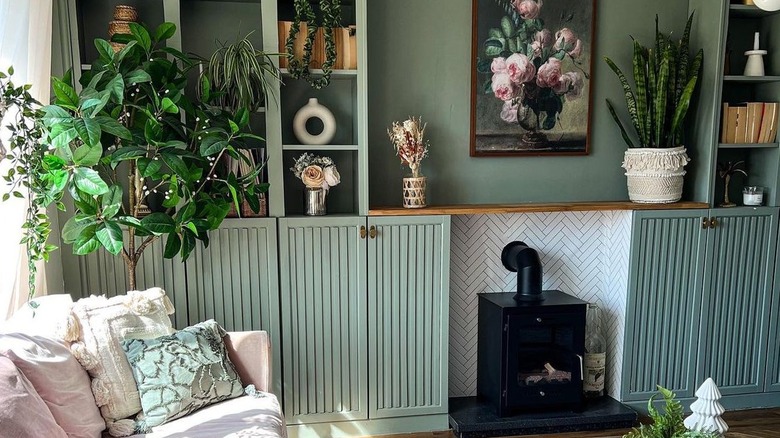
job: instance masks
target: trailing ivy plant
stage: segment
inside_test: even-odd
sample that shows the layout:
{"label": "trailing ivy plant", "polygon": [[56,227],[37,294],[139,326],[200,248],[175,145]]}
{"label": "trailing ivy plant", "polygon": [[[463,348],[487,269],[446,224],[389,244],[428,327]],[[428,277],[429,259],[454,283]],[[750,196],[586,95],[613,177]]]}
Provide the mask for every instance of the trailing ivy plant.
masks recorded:
{"label": "trailing ivy plant", "polygon": [[611,102],[607,99],[607,105],[610,113],[619,127],[622,136],[628,147],[668,148],[680,146],[683,141],[683,123],[689,109],[690,101],[698,80],[703,56],[702,48],[692,59],[689,50],[689,39],[694,13],[689,16],[681,41],[675,41],[658,30],[658,19],[656,15],[656,39],[654,48],[646,48],[633,39],[633,77],[635,85],[633,90],[624,74],[610,58],[605,57],[605,61],[618,77],[621,82],[631,122],[638,142],[634,143],[617,114]]}
{"label": "trailing ivy plant", "polygon": [[[321,89],[329,85],[333,66],[337,56],[333,33],[333,29],[341,26],[341,7],[340,0],[319,0],[319,6],[322,16],[321,26],[325,29],[324,36],[325,42],[326,58],[322,66],[323,74],[318,80],[313,78],[309,69],[317,28],[316,23],[316,15],[311,4],[311,0],[294,0],[295,13],[294,20],[291,26],[290,32],[286,41],[286,51],[289,59],[288,70],[294,79],[303,78],[315,89]],[[301,21],[307,22],[307,33],[302,60],[294,57],[294,42],[300,30]]]}
{"label": "trailing ivy plant", "polygon": [[30,298],[35,294],[35,279],[38,261],[48,261],[50,252],[55,250],[57,246],[46,244],[51,230],[49,218],[45,213],[45,207],[55,202],[61,207],[56,195],[64,185],[66,176],[61,172],[51,168],[54,161],[48,153],[48,147],[42,143],[43,131],[41,121],[42,114],[39,103],[30,94],[31,85],[15,86],[11,80],[14,70],[10,66],[8,73],[0,72],[0,121],[9,134],[8,141],[9,151],[0,142],[0,160],[7,159],[10,166],[3,178],[8,185],[7,190],[2,196],[2,201],[8,201],[11,197],[27,199],[27,206],[25,220],[23,226],[25,233],[22,242],[26,247],[29,274],[28,281]]}
{"label": "trailing ivy plant", "polygon": [[[220,160],[225,154],[239,160],[246,160],[237,150],[250,138],[263,140],[244,130],[249,120],[249,112],[243,107],[233,113],[216,106],[208,80],[202,81],[201,100],[192,101],[184,94],[187,84],[187,72],[195,65],[193,60],[179,51],[160,44],[174,35],[176,29],[172,23],[163,23],[152,33],[139,24],[130,23],[131,35],[113,37],[127,45],[116,54],[107,40],[98,39],[94,42],[100,56],[81,78],[82,91],[77,94],[69,76],[53,79],[54,103],[41,109],[43,132],[42,145],[35,152],[34,166],[19,166],[15,174],[9,175],[12,180],[31,179],[32,199],[43,198],[39,208],[60,201],[65,194],[73,201],[74,212],[62,229],[62,241],[72,245],[75,255],[85,255],[102,248],[124,259],[131,289],[135,289],[135,270],[144,250],[157,239],[165,239],[164,257],[188,259],[198,240],[208,244],[208,232],[218,227],[234,204],[237,208],[244,198],[255,212],[260,209],[259,195],[267,190],[267,184],[256,183],[260,167],[240,177],[219,166]],[[156,194],[162,204],[148,215],[145,207]],[[42,216],[37,225],[46,228]]]}
{"label": "trailing ivy plant", "polygon": [[[671,391],[658,385],[659,393],[652,396],[648,402],[648,413],[653,423],[644,426],[644,424],[628,433],[622,438],[718,438],[719,434],[691,431],[687,430],[684,424],[684,414],[682,406],[675,398],[675,394]],[[663,413],[654,407],[654,401],[658,395],[662,396],[665,405]]]}

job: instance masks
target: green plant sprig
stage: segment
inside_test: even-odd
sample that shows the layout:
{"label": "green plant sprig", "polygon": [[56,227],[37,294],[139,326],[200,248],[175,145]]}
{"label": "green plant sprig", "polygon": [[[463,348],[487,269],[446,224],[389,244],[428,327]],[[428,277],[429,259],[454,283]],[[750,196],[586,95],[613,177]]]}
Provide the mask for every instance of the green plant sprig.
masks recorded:
{"label": "green plant sprig", "polygon": [[[317,29],[316,22],[316,16],[309,0],[295,0],[294,4],[295,10],[295,17],[285,44],[288,60],[288,70],[291,76],[296,79],[302,78],[308,82],[312,88],[321,89],[329,85],[333,67],[337,57],[334,39],[333,30],[341,25],[341,9],[340,0],[320,0],[320,8],[322,15],[322,26],[325,30],[324,35],[325,42],[326,58],[322,66],[323,73],[320,78],[314,79],[309,68]],[[300,60],[294,57],[294,42],[300,30],[301,21],[305,18],[307,25],[307,33],[303,56]]]}
{"label": "green plant sprig", "polygon": [[[682,405],[675,398],[675,393],[659,385],[658,388],[659,393],[653,395],[648,402],[648,413],[653,423],[646,425],[641,425],[622,437],[624,438],[719,438],[718,434],[704,432],[688,431],[684,425],[684,413]],[[665,405],[663,413],[654,407],[655,400],[659,395],[662,397]]]}
{"label": "green plant sprig", "polygon": [[610,58],[605,57],[606,62],[616,75],[621,83],[633,132],[638,141],[634,142],[617,113],[611,101],[606,100],[609,112],[619,127],[622,138],[629,148],[640,147],[667,148],[682,145],[684,135],[684,121],[690,105],[690,101],[698,81],[703,57],[703,49],[699,50],[691,62],[689,50],[690,34],[694,13],[689,16],[681,41],[676,42],[659,31],[656,16],[656,35],[654,48],[646,48],[633,38],[633,70],[634,88],[632,88],[623,72]]}

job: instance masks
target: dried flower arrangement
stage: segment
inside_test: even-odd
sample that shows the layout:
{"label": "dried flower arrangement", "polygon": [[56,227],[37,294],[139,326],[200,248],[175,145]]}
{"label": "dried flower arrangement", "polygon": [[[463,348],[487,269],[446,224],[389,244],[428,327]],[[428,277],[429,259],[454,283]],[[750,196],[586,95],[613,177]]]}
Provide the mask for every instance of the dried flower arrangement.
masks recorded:
{"label": "dried flower arrangement", "polygon": [[388,132],[389,137],[402,164],[408,166],[412,172],[414,178],[420,177],[420,166],[421,162],[428,154],[429,141],[423,139],[427,123],[423,123],[421,117],[411,117],[403,122],[394,122]]}
{"label": "dried flower arrangement", "polygon": [[322,188],[327,192],[329,188],[340,184],[340,175],[333,160],[328,157],[322,157],[309,153],[305,153],[296,159],[294,166],[290,169],[294,174],[298,178],[302,181],[307,188],[316,189]]}

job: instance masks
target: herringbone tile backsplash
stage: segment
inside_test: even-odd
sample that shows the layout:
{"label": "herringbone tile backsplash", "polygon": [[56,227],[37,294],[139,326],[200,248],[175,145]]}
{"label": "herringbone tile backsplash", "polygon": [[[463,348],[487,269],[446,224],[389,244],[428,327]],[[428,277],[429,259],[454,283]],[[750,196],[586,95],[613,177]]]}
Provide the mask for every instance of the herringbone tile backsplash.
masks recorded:
{"label": "herringbone tile backsplash", "polygon": [[451,396],[476,395],[477,354],[477,293],[511,291],[516,288],[516,274],[508,271],[501,265],[500,254],[505,244],[515,240],[523,241],[540,253],[544,271],[544,289],[559,289],[586,301],[598,303],[602,309],[608,345],[608,391],[614,397],[618,397],[624,332],[631,220],[631,212],[620,211],[456,216],[452,217],[450,311],[450,337],[449,390]]}

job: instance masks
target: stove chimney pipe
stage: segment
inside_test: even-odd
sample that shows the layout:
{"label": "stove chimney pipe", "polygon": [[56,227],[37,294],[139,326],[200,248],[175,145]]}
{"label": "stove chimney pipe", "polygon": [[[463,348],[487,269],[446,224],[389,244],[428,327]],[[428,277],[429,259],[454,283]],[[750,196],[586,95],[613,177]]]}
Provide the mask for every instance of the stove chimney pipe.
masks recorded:
{"label": "stove chimney pipe", "polygon": [[503,250],[501,256],[502,263],[505,268],[512,272],[517,272],[517,293],[514,298],[516,301],[531,302],[535,302],[545,300],[542,291],[542,284],[543,274],[540,260],[537,251],[527,246],[524,242],[519,241],[515,241],[506,245]]}

